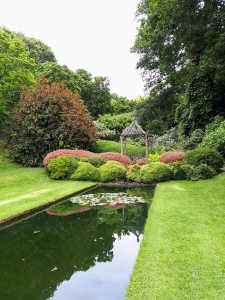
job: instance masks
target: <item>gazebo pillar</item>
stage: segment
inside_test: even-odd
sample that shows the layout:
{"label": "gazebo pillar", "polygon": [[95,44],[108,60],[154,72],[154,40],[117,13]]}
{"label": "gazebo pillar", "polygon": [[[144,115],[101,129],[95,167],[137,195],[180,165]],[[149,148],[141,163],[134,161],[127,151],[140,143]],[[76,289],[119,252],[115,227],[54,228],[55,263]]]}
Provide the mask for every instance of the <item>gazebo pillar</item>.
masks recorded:
{"label": "gazebo pillar", "polygon": [[146,158],[148,158],[148,135],[146,132],[145,138],[146,152]]}

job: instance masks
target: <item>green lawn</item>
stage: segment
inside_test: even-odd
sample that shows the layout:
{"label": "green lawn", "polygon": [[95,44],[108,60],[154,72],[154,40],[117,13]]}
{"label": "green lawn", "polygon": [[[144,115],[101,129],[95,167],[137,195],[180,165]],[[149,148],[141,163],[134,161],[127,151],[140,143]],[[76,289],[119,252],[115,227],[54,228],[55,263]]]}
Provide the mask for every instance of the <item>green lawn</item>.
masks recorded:
{"label": "green lawn", "polygon": [[0,148],[1,153],[0,154],[0,221],[7,219],[47,203],[53,202],[58,199],[95,185],[95,183],[91,182],[52,180],[47,174],[44,168],[24,168],[12,163],[8,160],[6,151]]}
{"label": "green lawn", "polygon": [[149,212],[149,216],[146,225],[144,235],[136,262],[127,291],[126,300],[133,300],[148,299],[183,300],[211,299],[220,300],[225,300],[225,257],[224,253],[225,249],[225,175],[221,174],[213,179],[195,182],[185,181],[181,181],[161,183],[157,186],[152,205]]}
{"label": "green lawn", "polygon": [[[96,142],[98,143],[97,144],[95,148],[95,152],[99,153],[104,152],[116,152],[120,153],[121,151],[121,146],[120,142],[111,141],[105,140],[100,140]],[[126,145],[126,155],[131,156],[140,156],[145,157],[145,147],[141,146],[134,145],[129,142],[127,142]]]}

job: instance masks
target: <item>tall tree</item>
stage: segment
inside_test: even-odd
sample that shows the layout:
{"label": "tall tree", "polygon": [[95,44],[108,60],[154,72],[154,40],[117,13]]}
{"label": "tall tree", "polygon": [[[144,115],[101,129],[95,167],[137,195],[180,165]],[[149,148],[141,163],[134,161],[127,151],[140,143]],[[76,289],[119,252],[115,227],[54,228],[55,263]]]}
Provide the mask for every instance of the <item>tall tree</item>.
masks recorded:
{"label": "tall tree", "polygon": [[51,82],[64,82],[68,87],[70,91],[75,91],[76,89],[79,93],[80,92],[80,88],[78,83],[79,81],[79,75],[72,71],[66,66],[65,65],[61,66],[56,62],[46,62],[37,65],[37,70],[35,76],[37,80],[42,74]]}
{"label": "tall tree", "polygon": [[106,113],[110,113],[111,111],[111,103],[110,105],[111,98],[109,84],[110,86],[109,78],[100,76],[92,78],[92,74],[83,69],[78,69],[76,72],[77,75],[79,75],[79,79],[78,84],[80,88],[81,89],[80,94],[81,95],[85,105],[88,109],[92,116],[96,119],[97,119],[99,115],[102,115]]}
{"label": "tall tree", "polygon": [[[138,7],[137,16],[140,22],[140,26],[138,32],[132,51],[139,54],[139,59],[137,67],[142,69],[145,77],[147,86],[153,86],[161,82],[163,82],[179,89],[179,93],[185,96],[180,98],[186,103],[189,96],[193,99],[193,84],[196,88],[199,86],[198,94],[213,94],[212,102],[210,115],[214,115],[221,111],[225,114],[225,103],[224,98],[225,90],[224,85],[221,85],[225,78],[224,65],[225,67],[225,57],[223,53],[225,37],[225,0],[209,0],[207,1],[195,0],[188,1],[184,0],[170,0],[166,1],[152,0],[142,0]],[[195,115],[186,113],[185,119],[189,118],[192,125],[199,123],[194,120]],[[203,98],[195,108],[201,110],[204,103]],[[185,121],[182,117],[178,122]],[[193,127],[187,130],[187,132],[193,129]],[[197,86],[195,82],[200,82]],[[209,78],[206,82],[205,78]]]}
{"label": "tall tree", "polygon": [[14,109],[11,121],[11,129],[8,141],[8,147],[11,159],[16,162],[26,166],[41,166],[45,155],[50,152],[59,148],[60,145],[66,148],[70,148],[91,149],[92,145],[97,139],[96,129],[92,119],[84,106],[79,94],[75,90],[72,94],[64,83],[55,83],[49,84],[48,80],[42,76],[37,82],[32,90],[25,86],[21,95],[21,99],[18,104]]}
{"label": "tall tree", "polygon": [[113,93],[112,95],[111,93],[111,98],[112,114],[117,114],[128,113],[134,110],[134,109],[136,105],[137,101],[133,100],[130,100],[125,97],[119,96],[115,93]]}
{"label": "tall tree", "polygon": [[18,102],[20,97],[20,93],[22,89],[25,84],[31,87],[35,82],[33,74],[35,68],[35,64],[34,60],[29,58],[29,54],[26,50],[23,42],[14,35],[10,35],[2,29],[0,29],[0,130],[7,124],[11,114],[13,108]]}
{"label": "tall tree", "polygon": [[12,31],[5,27],[2,27],[3,30],[9,34],[17,37],[23,42],[26,47],[26,50],[29,52],[30,58],[33,58],[37,64],[47,62],[56,62],[56,59],[54,54],[50,47],[42,42],[42,41],[37,39],[28,37],[24,35],[24,34],[20,32],[16,32]]}

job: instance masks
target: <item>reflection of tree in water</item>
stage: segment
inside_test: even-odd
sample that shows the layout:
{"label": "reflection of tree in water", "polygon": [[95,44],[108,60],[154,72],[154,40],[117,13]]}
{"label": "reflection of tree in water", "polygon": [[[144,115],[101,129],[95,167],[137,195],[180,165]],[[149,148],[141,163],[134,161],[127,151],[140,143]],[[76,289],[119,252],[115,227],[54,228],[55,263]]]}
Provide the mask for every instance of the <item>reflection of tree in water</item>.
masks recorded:
{"label": "reflection of tree in water", "polygon": [[131,232],[137,237],[137,242],[139,242],[140,237],[143,233],[145,224],[147,218],[148,210],[148,205],[146,204],[131,204],[127,206],[126,206],[124,210],[124,224],[128,229]]}
{"label": "reflection of tree in water", "polygon": [[[0,299],[9,300],[25,300],[36,299],[45,300],[52,296],[58,285],[62,282],[69,279],[76,271],[85,271],[94,266],[96,262],[102,262],[111,261],[113,257],[113,243],[115,239],[113,227],[99,224],[97,218],[97,212],[94,210],[66,217],[53,217],[46,214],[39,214],[34,217],[15,225],[0,231],[0,292]],[[51,271],[56,267],[58,271]]]}
{"label": "reflection of tree in water", "polygon": [[[92,267],[98,262],[104,262],[113,260],[113,244],[115,240],[115,235],[121,236],[127,234],[131,231],[131,227],[138,226],[144,227],[143,219],[147,218],[147,209],[141,208],[143,204],[137,204],[118,209],[94,209],[81,213],[70,215],[65,217],[51,216],[45,213],[38,214],[31,218],[4,229],[0,231],[0,299],[9,300],[45,300],[50,298],[54,293],[56,289],[63,281],[68,280],[76,272],[81,271],[85,271]],[[56,267],[57,271],[51,271]],[[62,205],[59,209],[64,209]],[[141,212],[145,214],[143,218]],[[70,210],[70,207],[65,208]]]}

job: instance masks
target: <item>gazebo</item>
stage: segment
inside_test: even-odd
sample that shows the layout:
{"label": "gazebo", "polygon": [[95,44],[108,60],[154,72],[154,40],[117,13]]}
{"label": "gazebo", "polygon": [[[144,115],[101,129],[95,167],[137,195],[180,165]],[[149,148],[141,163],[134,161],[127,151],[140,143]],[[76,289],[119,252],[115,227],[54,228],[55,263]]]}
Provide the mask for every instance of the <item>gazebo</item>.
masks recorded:
{"label": "gazebo", "polygon": [[120,136],[121,146],[121,154],[127,155],[126,154],[126,142],[127,138],[132,137],[145,137],[146,153],[146,158],[148,158],[148,136],[147,132],[146,132],[139,126],[135,120],[131,123],[131,125],[126,128],[122,133]]}

